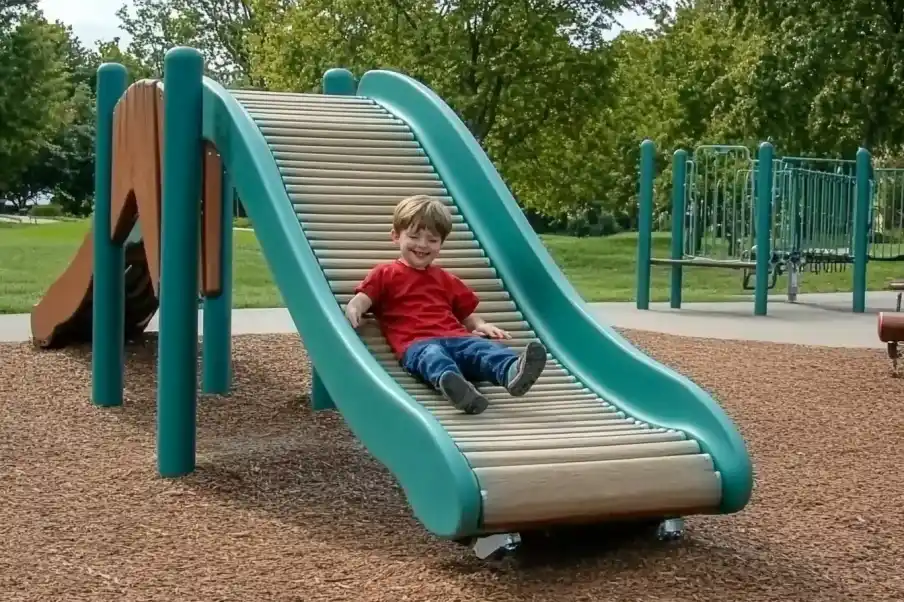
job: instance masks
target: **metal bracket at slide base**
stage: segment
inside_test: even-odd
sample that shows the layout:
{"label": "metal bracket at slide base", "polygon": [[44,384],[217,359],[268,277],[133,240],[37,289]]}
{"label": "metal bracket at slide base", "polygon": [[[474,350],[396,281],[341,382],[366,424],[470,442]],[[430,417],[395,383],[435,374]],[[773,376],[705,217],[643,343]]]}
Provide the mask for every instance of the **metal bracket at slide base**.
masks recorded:
{"label": "metal bracket at slide base", "polygon": [[[520,533],[497,533],[485,536],[472,538],[464,538],[455,541],[471,548],[477,558],[481,560],[500,560],[518,549],[523,541]],[[684,519],[679,517],[663,519],[657,526],[655,533],[656,538],[661,541],[674,541],[679,539],[684,535],[685,525]]]}
{"label": "metal bracket at slide base", "polygon": [[521,543],[521,536],[517,533],[500,533],[478,538],[472,543],[472,549],[477,557],[482,560],[491,559],[500,559],[507,554],[515,551]]}

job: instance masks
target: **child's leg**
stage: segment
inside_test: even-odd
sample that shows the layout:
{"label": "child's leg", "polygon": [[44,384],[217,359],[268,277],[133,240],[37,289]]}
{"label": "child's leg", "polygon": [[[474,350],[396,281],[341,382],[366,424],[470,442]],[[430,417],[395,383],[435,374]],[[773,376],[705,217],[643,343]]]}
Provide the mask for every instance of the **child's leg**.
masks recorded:
{"label": "child's leg", "polygon": [[518,354],[504,344],[491,340],[478,337],[459,338],[448,345],[452,352],[452,356],[461,368],[465,376],[472,381],[486,381],[499,386],[504,386],[512,396],[523,396],[533,385],[542,373],[546,363],[546,348],[537,341],[530,342],[522,353]]}
{"label": "child's leg", "polygon": [[402,359],[402,366],[409,372],[419,377],[439,391],[457,408],[469,414],[479,414],[485,410],[488,403],[486,399],[463,375],[455,360],[445,346],[445,339],[430,339],[412,344],[406,351]]}

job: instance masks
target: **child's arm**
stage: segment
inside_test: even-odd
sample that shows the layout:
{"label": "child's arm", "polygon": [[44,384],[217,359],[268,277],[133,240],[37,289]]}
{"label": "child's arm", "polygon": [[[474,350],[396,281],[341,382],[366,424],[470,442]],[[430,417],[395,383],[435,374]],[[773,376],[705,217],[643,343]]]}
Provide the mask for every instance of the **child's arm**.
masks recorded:
{"label": "child's arm", "polygon": [[346,316],[353,328],[357,328],[361,322],[361,318],[374,304],[379,302],[382,295],[384,275],[386,264],[375,265],[367,275],[354,289],[355,294],[346,306],[345,311]]}
{"label": "child's arm", "polygon": [[511,339],[511,334],[486,321],[474,311],[479,303],[478,295],[458,277],[446,272],[447,286],[451,292],[453,312],[466,329],[474,333],[491,338],[499,339],[504,338]]}
{"label": "child's arm", "polygon": [[362,292],[358,292],[346,305],[345,314],[354,329],[360,325],[361,318],[371,307],[373,303],[372,299],[367,295]]}

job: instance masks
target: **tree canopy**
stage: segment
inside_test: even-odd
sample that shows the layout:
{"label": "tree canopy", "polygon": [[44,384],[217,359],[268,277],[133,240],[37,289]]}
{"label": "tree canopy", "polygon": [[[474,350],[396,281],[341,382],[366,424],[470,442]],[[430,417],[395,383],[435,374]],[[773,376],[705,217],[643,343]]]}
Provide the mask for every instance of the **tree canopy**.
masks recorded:
{"label": "tree canopy", "polygon": [[[106,40],[90,49],[62,24],[47,22],[33,0],[22,0],[0,8],[0,72],[6,84],[0,92],[0,195],[21,202],[45,191],[80,211],[89,211],[92,186],[94,72],[103,59],[124,62],[136,77],[161,74],[165,50],[186,43],[205,52],[208,73],[228,86],[316,92],[325,69],[342,65],[359,76],[371,68],[402,70],[436,90],[462,118],[494,162],[528,214],[549,221],[585,220],[591,213],[628,226],[636,203],[638,146],[644,138],[655,139],[663,166],[674,149],[712,143],[754,146],[761,140],[772,140],[780,153],[850,157],[863,144],[888,163],[904,159],[904,120],[900,106],[904,61],[904,0],[797,1],[792,0],[306,0],[137,0],[117,13],[131,40],[124,48],[118,40]],[[654,28],[613,34],[615,18],[626,9],[652,16]]]}

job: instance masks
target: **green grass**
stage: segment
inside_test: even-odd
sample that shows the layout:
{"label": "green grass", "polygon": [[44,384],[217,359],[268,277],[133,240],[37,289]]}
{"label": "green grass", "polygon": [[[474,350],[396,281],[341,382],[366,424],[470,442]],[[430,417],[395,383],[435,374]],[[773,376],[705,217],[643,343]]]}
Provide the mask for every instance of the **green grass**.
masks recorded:
{"label": "green grass", "polygon": [[[82,220],[43,225],[0,223],[0,313],[26,313],[67,265],[88,231],[88,221]],[[586,301],[629,301],[634,299],[636,234],[623,234],[604,238],[575,238],[563,236],[542,236],[543,240],[555,260]],[[284,305],[276,289],[253,232],[235,231],[234,302],[236,307],[271,307]],[[734,270],[688,267],[685,271],[683,297],[684,301],[731,300],[751,293],[741,290],[741,272]],[[851,267],[838,273],[803,274],[802,292],[835,292],[851,290]],[[888,280],[904,276],[904,265],[874,262],[868,268],[868,288],[880,291]],[[651,299],[665,302],[668,298],[670,267],[653,266]],[[667,234],[656,234],[654,238],[654,256],[668,257],[670,239]],[[782,293],[787,282],[783,277],[773,293]]]}

